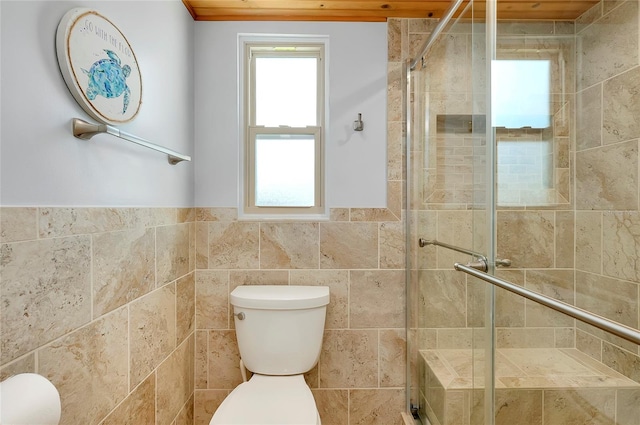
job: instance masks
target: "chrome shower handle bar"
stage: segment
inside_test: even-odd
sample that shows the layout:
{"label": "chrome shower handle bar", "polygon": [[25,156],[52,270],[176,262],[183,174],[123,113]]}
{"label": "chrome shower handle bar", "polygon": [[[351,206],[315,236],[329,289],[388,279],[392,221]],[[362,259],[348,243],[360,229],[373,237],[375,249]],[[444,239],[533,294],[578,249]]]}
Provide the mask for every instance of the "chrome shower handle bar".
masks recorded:
{"label": "chrome shower handle bar", "polygon": [[424,247],[430,245],[438,246],[452,250],[458,252],[470,255],[475,257],[487,263],[488,263],[488,259],[483,254],[470,250],[452,245],[442,242],[435,240],[427,240],[421,237],[418,242],[420,247]]}
{"label": "chrome shower handle bar", "polygon": [[[439,246],[445,248],[458,252],[470,255],[478,259],[470,264],[472,267],[485,272],[488,271],[489,262],[486,256],[480,253],[464,248],[459,247],[435,240],[427,240],[423,238],[419,238],[419,246],[422,247],[429,245]],[[495,259],[495,267],[509,267],[513,264],[510,259]]]}
{"label": "chrome shower handle bar", "polygon": [[619,323],[594,314],[590,312],[550,297],[546,296],[480,271],[472,267],[456,263],[454,265],[455,270],[464,272],[491,284],[521,296],[542,305],[569,316],[580,321],[591,325],[607,332],[634,343],[640,345],[640,331]]}

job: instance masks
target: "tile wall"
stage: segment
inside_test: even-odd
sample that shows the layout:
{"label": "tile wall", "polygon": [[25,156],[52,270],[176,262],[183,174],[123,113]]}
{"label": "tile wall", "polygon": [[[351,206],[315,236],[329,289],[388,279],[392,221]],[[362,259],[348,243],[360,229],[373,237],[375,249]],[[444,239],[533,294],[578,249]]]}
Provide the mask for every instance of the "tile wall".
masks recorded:
{"label": "tile wall", "polygon": [[[318,365],[305,376],[316,399],[323,425],[376,424],[400,424],[405,398],[405,305],[404,232],[399,199],[383,210],[333,209],[330,222],[258,222],[236,221],[236,209],[196,208],[196,296],[195,425],[206,425],[221,402],[233,388],[242,382],[229,293],[239,285],[273,284],[278,285],[325,285],[330,287],[331,299],[329,305],[322,350]],[[390,187],[400,188],[392,181]]]}
{"label": "tile wall", "polygon": [[[640,101],[637,95],[640,88],[640,59],[638,38],[640,34],[640,10],[638,0],[623,1],[603,1],[580,18],[576,23],[577,38],[580,40],[578,54],[576,110],[575,181],[576,202],[575,209],[575,301],[578,306],[637,329],[640,327],[640,270],[637,261],[640,251],[640,219],[638,167],[639,161],[638,153]],[[612,368],[640,383],[640,347],[604,333],[587,325],[578,322],[576,332],[576,347]]]}
{"label": "tile wall", "polygon": [[193,209],[153,208],[11,208],[0,208],[0,348],[0,380],[20,372],[35,372],[47,377],[59,389],[62,405],[61,424],[151,424],[184,425],[193,423],[195,322],[195,229]]}

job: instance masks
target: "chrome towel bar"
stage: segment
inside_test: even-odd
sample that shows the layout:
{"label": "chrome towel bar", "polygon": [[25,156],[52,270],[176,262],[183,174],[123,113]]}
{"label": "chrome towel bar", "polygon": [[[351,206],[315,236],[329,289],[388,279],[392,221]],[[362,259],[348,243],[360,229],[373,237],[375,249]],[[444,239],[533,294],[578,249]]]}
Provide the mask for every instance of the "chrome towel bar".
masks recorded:
{"label": "chrome towel bar", "polygon": [[524,288],[510,282],[495,277],[459,263],[454,263],[455,270],[464,272],[491,284],[521,296],[535,302],[567,315],[580,321],[586,323],[631,342],[640,345],[640,331],[597,315],[569,304]]}
{"label": "chrome towel bar", "polygon": [[91,139],[95,134],[106,133],[162,153],[166,154],[169,162],[172,166],[182,161],[191,161],[191,157],[152,143],[136,136],[122,131],[115,127],[105,124],[93,124],[75,117],[72,121],[72,128],[74,137],[85,140]]}

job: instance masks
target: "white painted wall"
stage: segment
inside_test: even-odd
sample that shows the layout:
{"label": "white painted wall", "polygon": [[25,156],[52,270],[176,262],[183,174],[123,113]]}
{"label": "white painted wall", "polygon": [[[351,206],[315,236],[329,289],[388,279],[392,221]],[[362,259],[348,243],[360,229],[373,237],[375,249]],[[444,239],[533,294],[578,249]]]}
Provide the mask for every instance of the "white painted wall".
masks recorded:
{"label": "white painted wall", "polygon": [[143,79],[143,104],[137,118],[120,129],[153,142],[190,155],[194,153],[193,57],[194,23],[181,1],[13,1],[1,0],[0,5],[1,69],[0,152],[0,204],[7,206],[29,205],[120,206],[192,206],[194,201],[193,163],[168,164],[165,155],[134,145],[108,135],[96,136],[88,142],[73,138],[71,131],[71,119],[75,117],[87,119],[87,115],[76,103],[66,86],[58,68],[55,49],[56,28],[63,14],[73,7],[88,7],[100,11],[117,25],[127,38],[137,56]]}
{"label": "white painted wall", "polygon": [[[386,105],[387,83],[387,23],[248,22],[196,22],[195,27],[195,111],[196,162],[195,173],[195,205],[206,207],[235,207],[238,203],[239,134],[238,87],[238,34],[270,34],[329,35],[329,83],[330,87],[328,135],[326,139],[327,203],[328,207],[386,207]],[[352,123],[361,112],[365,127],[364,132],[353,132]]]}

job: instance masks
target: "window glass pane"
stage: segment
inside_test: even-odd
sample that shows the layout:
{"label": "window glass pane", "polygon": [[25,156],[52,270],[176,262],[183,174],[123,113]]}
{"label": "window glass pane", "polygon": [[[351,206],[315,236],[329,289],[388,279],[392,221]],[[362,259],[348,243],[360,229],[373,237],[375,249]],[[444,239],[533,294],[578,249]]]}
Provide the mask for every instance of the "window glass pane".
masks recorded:
{"label": "window glass pane", "polygon": [[492,65],[492,102],[493,106],[492,121],[492,127],[521,128],[525,127],[540,128],[550,127],[550,60],[493,60]]}
{"label": "window glass pane", "polygon": [[313,135],[285,135],[262,134],[256,136],[255,147],[255,206],[311,207],[315,205],[315,139]]}
{"label": "window glass pane", "polygon": [[317,125],[316,101],[317,103],[317,58],[293,57],[256,57],[255,62],[255,102],[256,120],[255,125],[270,126],[284,125],[294,127],[300,127]]}

